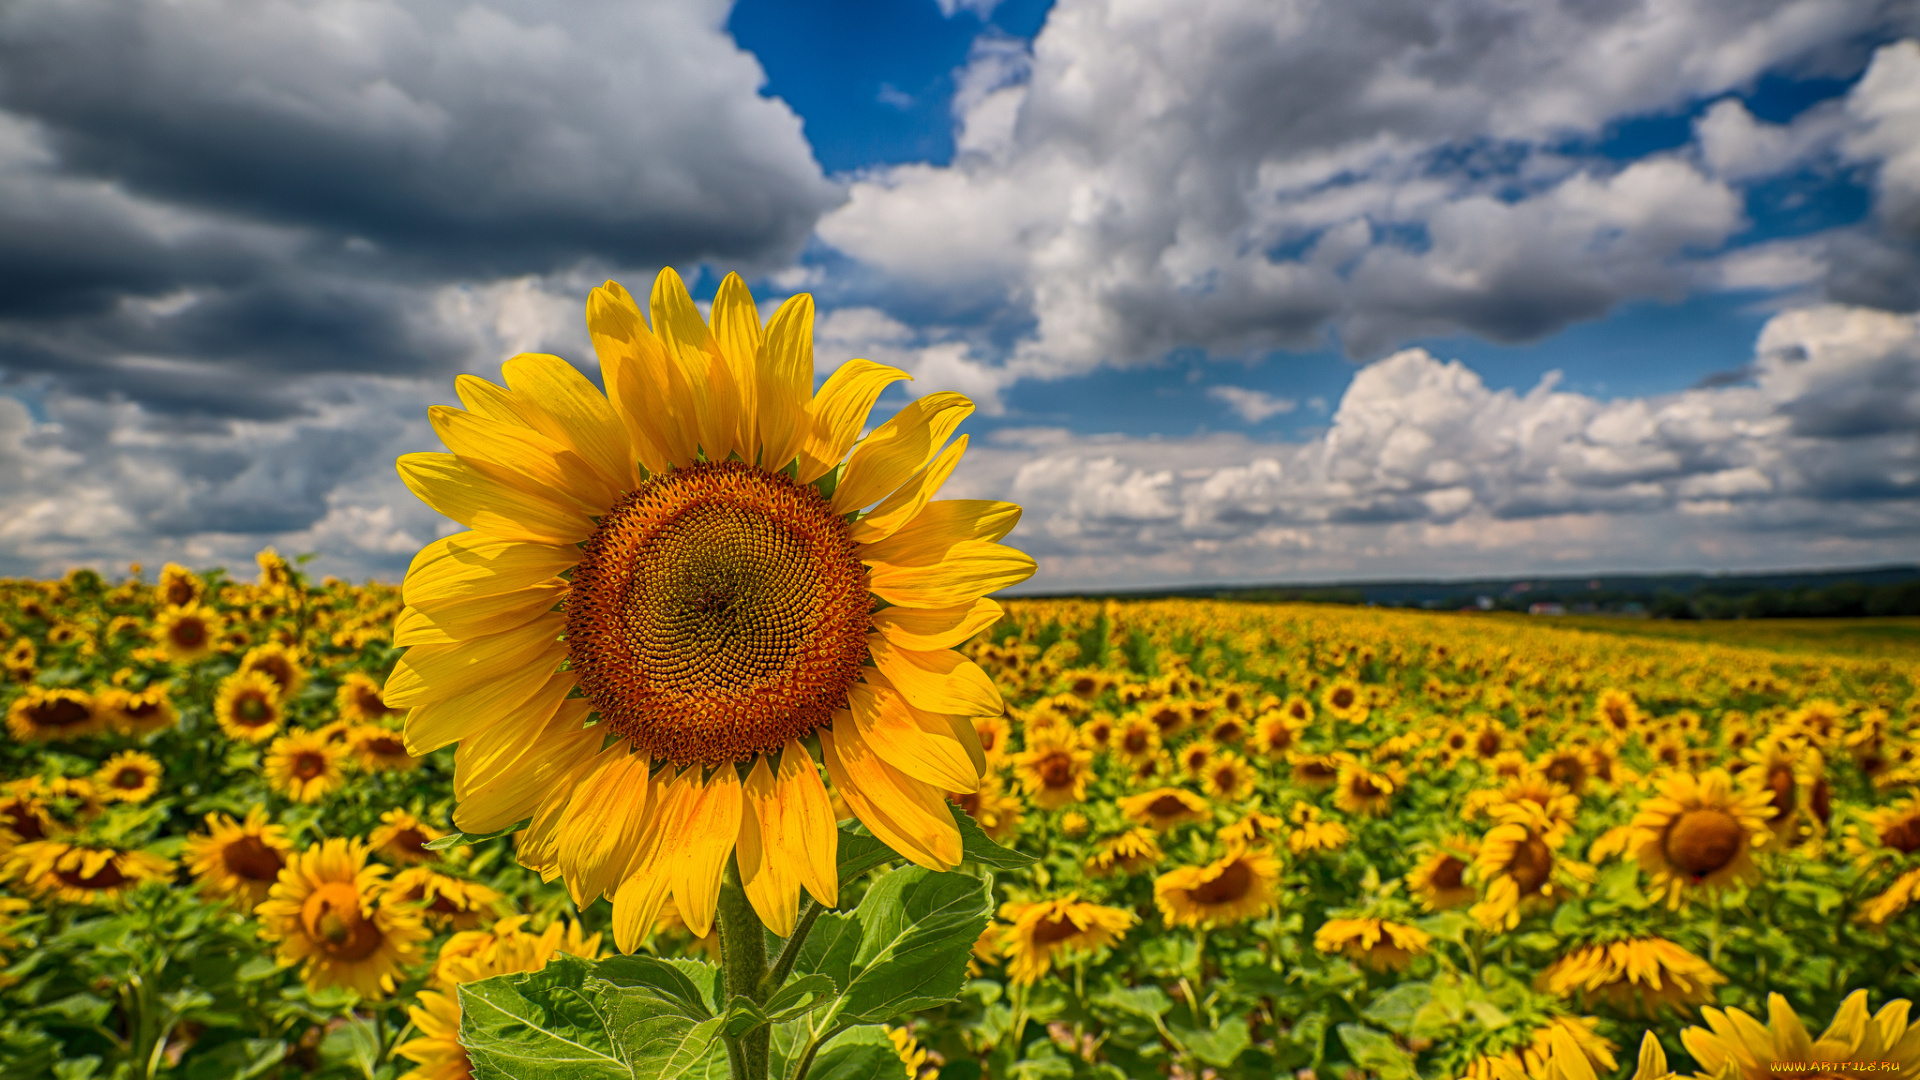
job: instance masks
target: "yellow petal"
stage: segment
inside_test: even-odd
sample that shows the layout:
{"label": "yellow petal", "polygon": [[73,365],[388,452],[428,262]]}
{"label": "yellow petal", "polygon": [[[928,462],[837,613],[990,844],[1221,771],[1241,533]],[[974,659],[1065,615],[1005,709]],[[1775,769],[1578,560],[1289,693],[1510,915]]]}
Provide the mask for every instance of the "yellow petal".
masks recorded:
{"label": "yellow petal", "polygon": [[624,425],[606,397],[579,371],[559,356],[525,353],[506,361],[501,370],[530,426],[573,451],[599,472],[614,491],[624,492],[638,485],[635,457]]}
{"label": "yellow petal", "polygon": [[861,553],[862,560],[887,563],[898,566],[931,564],[941,561],[954,544],[970,541],[987,542],[1000,540],[1018,523],[1022,508],[1012,503],[984,500],[942,500],[928,503],[918,516],[885,540],[867,546]]}
{"label": "yellow petal", "polygon": [[688,390],[692,407],[693,431],[708,460],[721,461],[736,449],[734,437],[738,390],[710,332],[680,277],[670,268],[664,268],[656,278],[650,300],[654,333],[662,343],[669,361],[678,364]]}
{"label": "yellow petal", "polygon": [[1667,1059],[1659,1040],[1650,1030],[1644,1034],[1639,1051],[1637,1067],[1631,1080],[1662,1080],[1668,1073]]}
{"label": "yellow petal", "polygon": [[612,915],[612,927],[616,946],[622,953],[630,954],[647,938],[657,920],[669,892],[669,882],[664,874],[636,873],[626,879],[615,893]]}
{"label": "yellow petal", "polygon": [[918,709],[928,712],[962,716],[999,716],[1005,711],[1004,701],[991,679],[978,665],[950,650],[926,652],[900,649],[878,634],[869,634],[867,640],[874,663],[887,683]]}
{"label": "yellow petal", "polygon": [[560,494],[588,515],[601,513],[621,495],[596,469],[574,451],[535,430],[445,406],[433,406],[428,409],[430,423],[451,452],[490,478],[537,495]]}
{"label": "yellow petal", "polygon": [[942,390],[911,402],[862,441],[849,457],[846,474],[835,491],[832,504],[835,514],[849,513],[882,500],[928,463],[973,409],[973,403],[960,393]]}
{"label": "yellow petal", "polygon": [[418,607],[432,607],[441,601],[452,601],[519,590],[546,580],[577,564],[581,555],[577,547],[503,540],[476,533],[460,532],[429,544],[416,555],[404,579],[402,594],[406,603]]}
{"label": "yellow petal", "polygon": [[687,426],[693,423],[691,400],[683,387],[676,388],[677,366],[670,364],[663,346],[649,329],[631,295],[616,282],[609,281],[591,292],[586,310],[589,333],[600,361],[609,398],[619,413],[641,463],[654,475],[693,462],[696,438]]}
{"label": "yellow petal", "polygon": [[737,773],[731,764],[724,764],[686,800],[684,810],[674,831],[664,842],[678,849],[669,865],[676,908],[695,937],[705,937],[712,927],[722,871],[734,849],[743,810],[743,799]]}
{"label": "yellow petal", "polygon": [[450,454],[412,453],[398,458],[397,471],[408,488],[438,513],[496,539],[577,544],[593,532],[593,522],[576,507],[503,484]]}
{"label": "yellow petal", "polygon": [[579,785],[558,824],[558,853],[564,882],[577,907],[587,906],[617,886],[640,840],[648,809],[649,761],[644,755],[630,754],[611,758]]}
{"label": "yellow petal", "polygon": [[758,361],[764,338],[756,307],[748,289],[737,273],[729,273],[720,284],[711,307],[712,339],[725,363],[738,395],[735,431],[732,436],[744,461],[751,463],[758,460],[759,426],[756,420],[758,405],[756,390]]}
{"label": "yellow petal", "polygon": [[[871,562],[870,591],[890,603],[908,608],[936,608],[960,605],[1029,579],[1038,567],[1032,558],[1019,550],[992,542],[962,541],[948,547],[942,560],[931,564],[899,565],[887,562]],[[859,556],[865,561],[872,559],[871,549]]]}
{"label": "yellow petal", "polygon": [[630,747],[622,740],[616,740],[597,754],[580,759],[561,772],[535,809],[528,827],[519,834],[517,857],[521,864],[540,873],[545,881],[551,881],[560,874],[558,825],[579,783],[610,761],[630,753]]}
{"label": "yellow petal", "polygon": [[401,647],[419,644],[448,643],[471,639],[520,627],[549,612],[568,592],[571,586],[562,579],[554,578],[547,582],[511,592],[438,602],[427,610],[408,604],[395,622],[393,644]]}
{"label": "yellow petal", "polygon": [[992,599],[983,598],[951,607],[922,609],[899,607],[886,608],[873,613],[872,625],[891,643],[902,648],[926,651],[958,647],[988,628],[1003,615],[1003,607]]}
{"label": "yellow petal", "polygon": [[912,377],[901,370],[856,358],[844,364],[831,375],[811,402],[808,411],[811,433],[800,455],[799,482],[810,483],[834,469],[858,437],[874,402],[888,384]]}
{"label": "yellow petal", "polygon": [[979,790],[979,776],[964,746],[959,742],[945,716],[915,710],[900,693],[887,684],[871,681],[855,683],[849,690],[848,708],[863,739],[880,757],[895,768],[942,791],[968,793]]}
{"label": "yellow petal", "polygon": [[410,755],[423,756],[453,742],[483,731],[521,708],[531,708],[529,702],[563,698],[578,683],[574,673],[554,671],[565,656],[564,642],[555,641],[530,661],[515,667],[504,668],[466,692],[409,706],[394,700],[391,679],[382,692],[383,701],[396,708],[410,708],[404,727],[403,741]]}
{"label": "yellow petal", "polygon": [[1585,1053],[1564,1026],[1555,1025],[1549,1038],[1550,1059],[1555,1070],[1566,1080],[1597,1080],[1597,1076]]}
{"label": "yellow petal", "polygon": [[743,784],[745,802],[736,854],[744,891],[763,924],[776,936],[785,937],[791,935],[797,916],[800,883],[787,859],[772,857],[782,844],[781,809],[772,772],[764,755],[759,755]]}
{"label": "yellow petal", "polygon": [[[564,656],[564,644],[556,640],[564,626],[564,616],[554,613],[539,618],[521,628],[456,644],[414,646],[399,660],[381,693],[388,706],[403,708],[461,696],[489,682],[509,678],[526,667],[544,662],[545,655]],[[543,676],[553,669],[549,667],[539,673]],[[561,646],[558,654],[552,653],[555,646]]]}
{"label": "yellow petal", "polygon": [[466,409],[472,413],[499,422],[532,430],[532,426],[523,412],[516,396],[509,390],[470,374],[461,374],[455,380],[456,391]]}
{"label": "yellow petal", "polygon": [[810,754],[799,742],[790,740],[784,748],[776,781],[782,815],[783,845],[779,852],[794,861],[794,873],[818,903],[832,907],[838,900],[837,825],[829,796]]}
{"label": "yellow petal", "polygon": [[818,731],[827,768],[838,792],[875,836],[903,857],[928,869],[945,872],[961,860],[960,836],[948,804],[940,791],[889,766],[863,741],[848,711],[838,710],[832,728]]}
{"label": "yellow petal", "polygon": [[812,429],[807,411],[812,395],[813,367],[813,302],[809,294],[797,294],[783,303],[768,324],[765,340],[757,360],[759,369],[756,382],[762,451],[760,464],[769,471],[778,471],[796,458],[808,441]]}
{"label": "yellow petal", "polygon": [[492,832],[531,816],[556,779],[576,761],[597,754],[605,737],[604,730],[583,726],[592,704],[582,699],[566,700],[542,718],[529,707],[527,717],[515,716],[475,736],[461,740],[455,755],[455,825],[464,831],[476,833]]}
{"label": "yellow petal", "polygon": [[947,479],[963,455],[970,437],[963,434],[937,456],[933,462],[896,490],[850,528],[850,537],[856,544],[873,544],[890,536],[915,518]]}

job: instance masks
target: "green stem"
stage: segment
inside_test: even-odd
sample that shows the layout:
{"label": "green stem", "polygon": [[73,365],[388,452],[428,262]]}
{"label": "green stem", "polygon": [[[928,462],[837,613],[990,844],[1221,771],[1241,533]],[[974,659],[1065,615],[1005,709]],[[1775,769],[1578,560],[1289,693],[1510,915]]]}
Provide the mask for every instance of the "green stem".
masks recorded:
{"label": "green stem", "polygon": [[800,954],[804,941],[819,918],[827,909],[809,896],[802,905],[793,931],[786,941],[761,985],[762,999],[769,997],[783,985]]}
{"label": "green stem", "polygon": [[[768,973],[765,928],[744,892],[736,863],[730,860],[725,879],[721,887],[717,912],[722,952],[722,970],[726,1001],[736,995],[743,996],[757,1004],[763,1004],[769,994],[764,985]],[[736,1080],[766,1080],[769,1068],[771,1028],[762,1025],[728,1042]]]}

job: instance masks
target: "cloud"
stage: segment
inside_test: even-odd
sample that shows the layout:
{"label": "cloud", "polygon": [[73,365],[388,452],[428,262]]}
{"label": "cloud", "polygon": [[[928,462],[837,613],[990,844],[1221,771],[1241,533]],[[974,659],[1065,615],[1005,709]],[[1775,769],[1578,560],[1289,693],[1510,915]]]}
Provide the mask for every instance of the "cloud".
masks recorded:
{"label": "cloud", "polygon": [[1894,7],[1860,0],[1788,0],[1753,9],[1700,0],[1660,5],[1472,2],[1392,8],[1324,2],[1277,9],[1256,0],[1174,9],[1164,3],[1060,0],[1026,55],[982,49],[962,73],[955,108],[961,150],[949,165],[904,164],[861,178],[817,227],[820,238],[883,276],[904,306],[942,295],[956,304],[1005,305],[1032,324],[1003,361],[1025,377],[1062,377],[1109,364],[1146,364],[1181,346],[1225,356],[1338,342],[1354,357],[1377,356],[1411,337],[1466,333],[1506,342],[1536,339],[1633,298],[1677,299],[1718,273],[1725,282],[1808,281],[1819,274],[1786,258],[1707,269],[1709,259],[1748,228],[1739,184],[1831,151],[1845,119],[1834,106],[1778,132],[1725,101],[1702,121],[1698,146],[1621,163],[1591,151],[1616,122],[1746,90],[1765,72],[1858,70],[1854,42],[1899,25]]}
{"label": "cloud", "polygon": [[1779,314],[1764,327],[1746,382],[1650,398],[1603,400],[1558,389],[1555,376],[1525,393],[1490,389],[1471,368],[1411,348],[1358,371],[1322,436],[1305,443],[1259,443],[1231,433],[1182,439],[1080,436],[1049,428],[1002,431],[971,452],[953,482],[957,496],[1011,498],[1027,508],[1015,540],[1040,558],[1035,588],[1110,586],[1117,582],[1306,579],[1388,574],[1577,571],[1639,567],[1757,567],[1909,558],[1920,515],[1920,317],[1830,305]]}
{"label": "cloud", "polygon": [[1299,405],[1294,400],[1240,387],[1222,385],[1207,388],[1207,396],[1222,402],[1249,424],[1258,424],[1274,416],[1293,412]]}

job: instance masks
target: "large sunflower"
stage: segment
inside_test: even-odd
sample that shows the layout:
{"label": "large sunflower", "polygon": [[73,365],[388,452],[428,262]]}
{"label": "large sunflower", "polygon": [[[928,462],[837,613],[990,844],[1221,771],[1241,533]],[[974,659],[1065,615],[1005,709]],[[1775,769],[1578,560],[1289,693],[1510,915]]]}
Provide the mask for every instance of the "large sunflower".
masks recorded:
{"label": "large sunflower", "polygon": [[284,826],[270,822],[263,807],[255,805],[243,822],[225,814],[210,813],[205,818],[209,832],[188,837],[184,857],[203,894],[213,899],[230,900],[247,912],[265,899],[293,852]]}
{"label": "large sunflower", "polygon": [[368,999],[379,999],[391,992],[402,973],[402,966],[416,960],[420,944],[430,935],[414,905],[385,901],[385,867],[367,864],[367,850],[360,841],[334,837],[295,856],[282,869],[266,900],[255,909],[263,939],[278,943],[277,957],[282,966],[302,965],[305,981],[313,989],[335,986],[349,987]]}
{"label": "large sunflower", "polygon": [[1651,878],[1655,893],[1665,893],[1669,906],[1675,906],[1699,892],[1723,889],[1737,879],[1750,881],[1758,876],[1751,853],[1774,840],[1767,821],[1773,815],[1771,790],[1741,791],[1725,771],[1715,769],[1701,775],[1677,773],[1660,782],[1657,796],[1641,803],[1631,825],[1628,848]]}
{"label": "large sunflower", "polygon": [[1235,843],[1224,857],[1204,866],[1181,866],[1160,876],[1155,883],[1155,900],[1168,926],[1196,926],[1209,929],[1230,925],[1260,916],[1275,906],[1281,869],[1279,858],[1262,850],[1249,850]]}
{"label": "large sunflower", "polygon": [[[1752,1080],[1768,1080],[1785,1072],[1811,1080],[1825,1080],[1862,1075],[1844,1065],[1861,1062],[1893,1062],[1893,1076],[1908,1077],[1920,1068],[1920,1027],[1908,1025],[1909,1002],[1896,999],[1870,1015],[1866,990],[1856,990],[1843,1001],[1829,1027],[1815,1040],[1810,1035],[1790,1004],[1778,993],[1769,994],[1767,1025],[1738,1009],[1702,1008],[1707,1027],[1691,1027],[1681,1032],[1682,1043],[1706,1075]],[[1775,1063],[1793,1062],[1789,1069],[1775,1069]]]}
{"label": "large sunflower", "polygon": [[1540,973],[1538,983],[1549,992],[1563,996],[1579,996],[1584,1004],[1597,997],[1619,1011],[1644,1016],[1665,1006],[1685,1012],[1688,1006],[1706,1004],[1714,1001],[1714,987],[1728,980],[1707,962],[1674,942],[1658,937],[1635,937],[1578,947],[1563,955]]}
{"label": "large sunflower", "polygon": [[428,417],[452,453],[408,454],[397,463],[404,482],[430,506],[470,528],[424,548],[408,571],[394,644],[410,648],[382,690],[386,704],[409,709],[405,739],[415,755],[465,740],[456,759],[457,827],[484,833],[532,818],[518,849],[525,865],[563,878],[577,902],[613,897],[615,942],[629,951],[651,926],[669,891],[692,931],[710,931],[723,869],[735,851],[749,901],[775,934],[792,930],[802,884],[822,902],[836,900],[834,816],[808,745],[816,739],[837,792],[873,833],[913,863],[944,870],[960,861],[961,840],[943,793],[975,790],[985,763],[971,719],[1005,709],[987,673],[955,651],[1000,616],[987,594],[1030,577],[1034,561],[998,543],[1019,519],[1017,505],[984,501],[930,501],[965,451],[966,437],[947,442],[973,406],[958,393],[929,393],[856,442],[879,392],[906,373],[866,361],[849,361],[812,395],[811,297],[794,296],[763,327],[744,283],[730,274],[704,321],[676,273],[664,270],[651,293],[651,327],[626,291],[612,282],[592,293],[586,314],[607,394],[557,356],[521,355],[504,364],[505,388],[465,375],[456,384],[466,410],[435,406]]}
{"label": "large sunflower", "polygon": [[1029,985],[1046,975],[1058,954],[1065,952],[1090,952],[1112,945],[1138,921],[1138,917],[1128,910],[1079,901],[1077,894],[1070,893],[1054,899],[1029,903],[1004,904],[999,915],[1011,924],[1004,928],[1000,945],[1009,960],[1008,972],[1016,984]]}

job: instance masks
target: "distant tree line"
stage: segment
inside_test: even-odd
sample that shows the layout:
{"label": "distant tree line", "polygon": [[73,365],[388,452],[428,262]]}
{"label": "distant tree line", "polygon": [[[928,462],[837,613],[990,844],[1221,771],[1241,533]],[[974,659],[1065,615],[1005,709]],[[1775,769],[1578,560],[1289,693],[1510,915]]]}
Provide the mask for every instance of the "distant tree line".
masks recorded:
{"label": "distant tree line", "polygon": [[1920,580],[1891,584],[1869,585],[1845,581],[1828,586],[1785,589],[1768,588],[1737,590],[1699,588],[1686,595],[1670,589],[1657,592],[1649,612],[1655,617],[1680,619],[1799,618],[1885,616],[1920,616]]}

